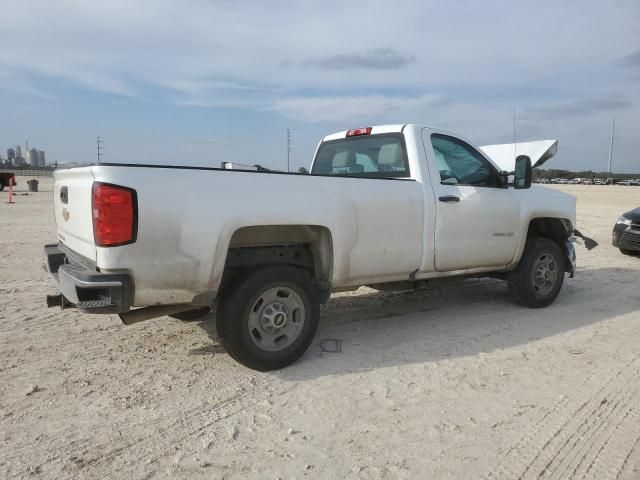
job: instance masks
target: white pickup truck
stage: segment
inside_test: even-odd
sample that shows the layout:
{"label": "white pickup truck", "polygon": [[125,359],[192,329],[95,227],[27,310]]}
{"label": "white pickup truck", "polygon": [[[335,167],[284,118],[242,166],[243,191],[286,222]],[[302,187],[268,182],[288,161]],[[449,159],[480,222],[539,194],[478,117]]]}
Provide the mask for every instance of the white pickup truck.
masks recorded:
{"label": "white pickup truck", "polygon": [[[216,323],[218,337],[231,356],[251,369],[270,370],[288,366],[302,355],[311,343],[319,323],[319,305],[328,300],[331,292],[364,286],[410,288],[424,281],[443,277],[492,275],[506,279],[515,302],[528,307],[544,307],[555,301],[566,273],[573,277],[576,256],[572,243],[575,228],[576,200],[572,195],[531,185],[532,155],[537,166],[555,154],[557,141],[477,147],[464,138],[443,130],[411,124],[360,128],[323,137],[308,174],[131,164],[102,164],[56,171],[54,192],[57,243],[45,246],[45,265],[62,293],[48,296],[49,306],[75,307],[86,313],[118,313],[125,325],[168,314],[180,318],[201,315],[217,304]],[[514,158],[514,151],[530,154]]]}

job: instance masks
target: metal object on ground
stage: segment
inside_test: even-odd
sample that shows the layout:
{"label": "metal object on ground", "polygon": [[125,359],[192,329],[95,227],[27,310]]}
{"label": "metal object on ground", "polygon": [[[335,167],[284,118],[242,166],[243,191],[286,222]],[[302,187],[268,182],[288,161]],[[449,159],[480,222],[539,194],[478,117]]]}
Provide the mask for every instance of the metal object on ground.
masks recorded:
{"label": "metal object on ground", "polygon": [[342,341],[339,339],[328,338],[321,340],[320,347],[322,352],[331,353],[342,353]]}

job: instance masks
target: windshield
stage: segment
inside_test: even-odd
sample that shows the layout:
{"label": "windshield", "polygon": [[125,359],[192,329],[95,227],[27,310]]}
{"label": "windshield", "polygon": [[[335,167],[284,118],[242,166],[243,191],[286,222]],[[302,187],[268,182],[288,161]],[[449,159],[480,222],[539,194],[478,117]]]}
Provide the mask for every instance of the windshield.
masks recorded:
{"label": "windshield", "polygon": [[409,177],[410,175],[403,135],[399,133],[391,134],[366,135],[328,141],[321,144],[318,150],[311,173],[321,175],[334,175],[381,178],[400,177]]}

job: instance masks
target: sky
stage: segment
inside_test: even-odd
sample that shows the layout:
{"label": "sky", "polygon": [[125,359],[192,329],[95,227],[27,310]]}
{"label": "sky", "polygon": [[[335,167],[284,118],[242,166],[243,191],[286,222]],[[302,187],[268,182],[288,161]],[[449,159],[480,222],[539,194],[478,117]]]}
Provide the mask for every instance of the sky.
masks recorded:
{"label": "sky", "polygon": [[310,164],[318,141],[326,134],[351,128],[390,123],[420,123],[461,133],[477,145],[512,142],[515,107],[517,140],[559,139],[558,156],[546,164],[551,168],[606,170],[612,118],[615,114],[614,171],[640,173],[640,0],[579,1],[437,0],[348,2],[220,0],[0,0],[0,155],[6,158],[6,149],[20,142],[46,151],[47,162],[93,162],[96,157],[96,136],[104,138],[104,161],[216,166],[225,161],[287,169],[286,129],[292,133],[291,170]]}

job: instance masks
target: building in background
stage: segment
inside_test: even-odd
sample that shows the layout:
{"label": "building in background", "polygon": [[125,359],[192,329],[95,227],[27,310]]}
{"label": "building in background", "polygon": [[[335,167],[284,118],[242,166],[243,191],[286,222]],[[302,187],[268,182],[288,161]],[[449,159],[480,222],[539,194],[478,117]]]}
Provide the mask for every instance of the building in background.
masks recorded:
{"label": "building in background", "polygon": [[27,165],[27,163],[25,159],[22,155],[22,150],[20,145],[16,145],[15,151],[15,155],[14,166],[16,166],[23,167]]}
{"label": "building in background", "polygon": [[2,158],[0,155],[0,164],[2,164],[19,167],[29,166],[35,168],[41,168],[46,167],[45,153],[43,150],[39,150],[35,148],[24,149],[26,159],[22,154],[22,146],[18,145],[14,148],[8,148],[6,152],[7,156],[6,161],[2,162]]}
{"label": "building in background", "polygon": [[39,150],[32,148],[27,151],[27,162],[29,166],[36,167],[45,167],[45,151]]}
{"label": "building in background", "polygon": [[28,165],[32,167],[38,167],[38,152],[39,151],[34,148],[32,148],[26,151],[26,160]]}

